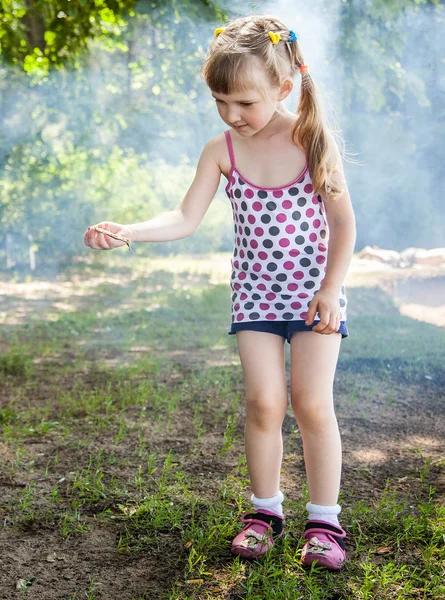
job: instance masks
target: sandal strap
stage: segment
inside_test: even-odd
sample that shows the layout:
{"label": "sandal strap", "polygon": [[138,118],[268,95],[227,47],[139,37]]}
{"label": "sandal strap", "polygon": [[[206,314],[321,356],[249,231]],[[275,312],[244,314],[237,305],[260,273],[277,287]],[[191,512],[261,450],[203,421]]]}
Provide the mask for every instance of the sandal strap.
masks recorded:
{"label": "sandal strap", "polygon": [[345,548],[344,538],[346,537],[346,532],[342,528],[337,526],[333,524],[324,523],[320,523],[316,521],[308,521],[305,526],[303,536],[306,538],[308,538],[312,532],[313,534],[320,533],[326,533],[329,538],[333,537],[335,541],[343,551]]}
{"label": "sandal strap", "polygon": [[281,534],[283,530],[283,521],[284,519],[274,515],[269,515],[259,512],[255,512],[253,513],[247,513],[244,515],[242,520],[252,520],[261,521],[271,526],[272,527],[273,535],[277,536]]}

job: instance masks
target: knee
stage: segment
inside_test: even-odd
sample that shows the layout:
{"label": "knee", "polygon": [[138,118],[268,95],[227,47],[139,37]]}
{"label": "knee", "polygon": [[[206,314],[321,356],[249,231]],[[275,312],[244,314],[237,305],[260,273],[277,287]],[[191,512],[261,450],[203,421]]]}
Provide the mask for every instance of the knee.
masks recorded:
{"label": "knee", "polygon": [[326,403],[326,401],[318,401],[313,398],[305,400],[299,397],[298,402],[292,400],[292,407],[298,426],[302,432],[318,433],[326,430],[333,426],[337,426],[337,421],[333,405],[333,403]]}
{"label": "knee", "polygon": [[249,424],[253,424],[258,428],[262,430],[267,430],[281,428],[285,416],[287,405],[287,398],[276,399],[266,398],[259,397],[257,398],[246,398],[246,420]]}

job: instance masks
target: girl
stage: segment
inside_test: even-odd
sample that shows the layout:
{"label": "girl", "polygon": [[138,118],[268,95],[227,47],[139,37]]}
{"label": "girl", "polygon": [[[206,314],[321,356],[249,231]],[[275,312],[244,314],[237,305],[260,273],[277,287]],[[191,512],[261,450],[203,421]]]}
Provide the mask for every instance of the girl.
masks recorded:
{"label": "girl", "polygon": [[[126,225],[103,221],[99,226],[134,241],[164,241],[184,238],[196,230],[218,189],[221,173],[228,179],[226,190],[234,215],[235,245],[231,263],[232,321],[228,333],[236,336],[246,387],[245,449],[252,492],[253,511],[242,515],[243,528],[231,544],[232,553],[244,557],[260,557],[270,550],[284,532],[283,495],[279,484],[283,450],[282,425],[288,404],[284,344],[290,343],[291,365],[291,405],[302,436],[310,499],[301,559],[304,566],[314,562],[329,569],[340,569],[346,560],[344,539],[347,535],[337,519],[342,508],[337,504],[341,473],[341,441],[333,404],[333,381],[342,337],[347,337],[346,314],[347,300],[343,283],[355,245],[355,219],[343,171],[341,155],[331,130],[326,123],[318,94],[295,34],[275,15],[251,15],[230,21],[226,26],[216,29],[202,71],[223,122],[231,128],[210,140],[202,151],[193,183],[178,208],[146,222]],[[92,230],[85,232],[85,243],[92,248],[108,250],[124,243]],[[296,75],[301,75],[301,92],[297,114],[288,111],[282,103],[291,92]]]}

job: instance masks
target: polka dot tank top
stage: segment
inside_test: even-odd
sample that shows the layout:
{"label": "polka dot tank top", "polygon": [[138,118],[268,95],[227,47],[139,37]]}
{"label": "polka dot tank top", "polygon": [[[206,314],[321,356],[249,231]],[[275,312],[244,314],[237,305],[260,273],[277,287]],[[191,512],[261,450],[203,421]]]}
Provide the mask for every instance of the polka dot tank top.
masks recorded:
{"label": "polka dot tank top", "polygon": [[[231,202],[234,220],[235,241],[233,255],[231,259],[232,323],[239,323],[255,321],[305,321],[309,304],[315,293],[319,290],[325,275],[329,240],[329,229],[325,214],[324,203],[320,195],[313,195],[313,187],[307,164],[298,178],[285,186],[277,188],[258,187],[243,176],[236,167],[230,131],[225,131],[231,166],[229,177],[225,190]],[[347,298],[343,284],[339,295],[340,321],[347,321]],[[320,318],[317,311],[315,321]]]}

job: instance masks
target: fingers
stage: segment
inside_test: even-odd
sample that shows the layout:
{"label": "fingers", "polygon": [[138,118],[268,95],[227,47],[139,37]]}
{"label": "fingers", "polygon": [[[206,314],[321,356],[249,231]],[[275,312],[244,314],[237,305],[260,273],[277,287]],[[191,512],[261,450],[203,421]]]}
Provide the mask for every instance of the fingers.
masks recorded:
{"label": "fingers", "polygon": [[[100,250],[110,250],[111,248],[106,235],[98,232],[92,228],[86,231],[84,237],[84,243],[93,249]],[[109,229],[105,223],[100,223],[94,226],[104,229]]]}
{"label": "fingers", "polygon": [[332,333],[337,332],[340,326],[340,319],[338,315],[334,312],[324,312],[320,316],[320,320],[318,324],[312,328],[312,331],[323,334],[327,335]]}

